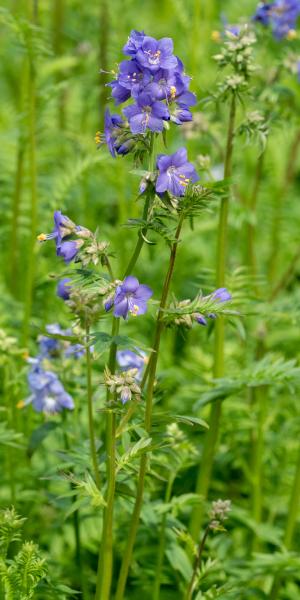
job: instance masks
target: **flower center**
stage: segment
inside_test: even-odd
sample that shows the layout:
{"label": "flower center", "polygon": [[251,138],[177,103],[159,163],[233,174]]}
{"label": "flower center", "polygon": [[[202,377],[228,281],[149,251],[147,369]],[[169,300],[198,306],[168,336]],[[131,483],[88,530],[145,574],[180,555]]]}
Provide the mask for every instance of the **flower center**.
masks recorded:
{"label": "flower center", "polygon": [[155,52],[148,51],[147,53],[149,58],[148,59],[150,64],[158,64],[160,60],[161,52],[162,51],[158,50]]}
{"label": "flower center", "polygon": [[171,85],[173,86],[170,86],[170,96],[171,100],[174,100],[176,96],[177,91],[175,86]]}
{"label": "flower center", "polygon": [[128,311],[130,312],[132,316],[136,317],[138,315],[139,307],[138,305],[134,304],[132,308]]}

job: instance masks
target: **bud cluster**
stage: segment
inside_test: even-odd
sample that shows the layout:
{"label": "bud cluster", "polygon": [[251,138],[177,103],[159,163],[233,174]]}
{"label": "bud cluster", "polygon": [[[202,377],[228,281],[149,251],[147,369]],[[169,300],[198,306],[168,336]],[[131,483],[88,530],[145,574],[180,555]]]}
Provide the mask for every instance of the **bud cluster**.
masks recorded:
{"label": "bud cluster", "polygon": [[210,529],[217,530],[222,529],[222,525],[225,520],[228,519],[229,514],[231,510],[231,500],[223,500],[219,499],[216,501],[212,502],[212,507],[210,513],[210,526],[209,524]]}
{"label": "bud cluster", "polygon": [[104,374],[104,382],[107,387],[111,393],[115,394],[120,397],[121,402],[124,404],[129,401],[133,399],[140,400],[141,394],[141,389],[137,383],[136,378],[138,374],[138,369],[136,368],[130,369],[121,373],[117,374],[112,374],[108,368],[106,368]]}

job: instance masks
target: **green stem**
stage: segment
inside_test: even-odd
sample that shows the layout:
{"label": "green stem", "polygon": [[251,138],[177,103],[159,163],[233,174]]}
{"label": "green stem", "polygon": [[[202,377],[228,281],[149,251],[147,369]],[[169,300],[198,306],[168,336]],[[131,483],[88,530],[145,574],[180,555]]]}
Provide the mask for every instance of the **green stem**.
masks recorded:
{"label": "green stem", "polygon": [[97,455],[97,451],[95,437],[95,433],[93,411],[93,403],[92,380],[92,373],[91,354],[89,340],[90,330],[88,325],[86,325],[86,379],[87,389],[88,411],[89,438],[90,440],[90,449],[94,472],[95,479],[97,487],[100,489],[101,485],[101,481],[98,463]]}
{"label": "green stem", "polygon": [[[169,265],[166,277],[164,282],[154,337],[153,350],[149,363],[149,372],[146,396],[145,421],[145,430],[150,434],[152,419],[152,412],[153,394],[156,372],[163,322],[162,317],[164,308],[165,308],[175,264],[176,254],[184,216],[181,214],[175,235],[175,240],[171,248]],[[122,600],[124,595],[132,554],[137,532],[143,500],[145,477],[146,477],[148,458],[146,453],[141,456],[135,504],[129,530],[126,548],[123,557],[117,588],[115,600]]]}
{"label": "green stem", "polygon": [[[219,430],[221,415],[221,400],[218,400],[212,404],[209,421],[209,429],[205,436],[201,464],[198,473],[196,488],[196,493],[206,499],[209,487]],[[216,280],[217,288],[225,286],[225,278],[227,255],[228,221],[228,214],[230,194],[221,201],[218,231]],[[215,324],[214,368],[213,372],[214,378],[219,378],[223,376],[224,372],[224,318],[219,316]],[[233,94],[231,101],[227,137],[224,171],[224,178],[226,179],[230,177],[232,173],[232,161],[236,112],[236,99]],[[192,512],[190,527],[190,531],[192,536],[197,540],[203,517],[203,505],[198,505]]]}
{"label": "green stem", "polygon": [[[108,389],[107,397],[106,441],[107,463],[107,484],[106,507],[104,513],[103,523],[102,540],[99,556],[95,600],[110,600],[110,593],[112,577],[113,557],[113,516],[116,472],[115,471],[115,456],[116,434],[116,421],[114,412],[109,409],[109,403],[111,399],[111,394]],[[108,365],[111,374],[115,373],[116,363],[116,353],[117,347],[115,343],[111,343]],[[120,318],[113,317],[111,337],[117,336],[119,330]]]}
{"label": "green stem", "polygon": [[282,216],[283,202],[294,179],[297,160],[300,143],[300,130],[298,130],[291,146],[288,159],[283,183],[278,192],[277,197],[275,197],[274,212],[274,216],[272,224],[271,239],[271,254],[269,262],[269,279],[272,284],[276,278],[278,267],[278,259],[280,251],[280,239]]}
{"label": "green stem", "polygon": [[107,76],[106,72],[108,68],[108,59],[107,55],[108,49],[109,23],[109,12],[107,0],[100,0],[100,18],[99,22],[100,26],[99,53],[99,60],[101,72],[100,75],[100,129],[103,130],[105,108],[107,100],[107,90],[106,86],[107,80]]}
{"label": "green stem", "polygon": [[[63,33],[64,23],[64,15],[65,11],[64,0],[55,0],[53,10],[53,47],[55,55],[59,57],[63,54],[63,45],[64,37]],[[58,100],[58,123],[60,130],[64,130],[66,121],[65,108],[66,94],[64,89],[59,93]],[[58,86],[63,79],[64,79],[64,75],[60,72],[59,72],[56,79]]]}
{"label": "green stem", "polygon": [[[155,574],[153,594],[153,600],[159,600],[160,596],[161,580],[163,564],[165,548],[166,527],[167,519],[167,512],[165,512],[162,518],[159,539],[158,556],[156,569]],[[169,503],[171,497],[173,485],[176,475],[172,473],[169,478],[168,483],[166,488],[165,499],[165,504]]]}
{"label": "green stem", "polygon": [[[287,550],[291,549],[297,521],[299,515],[300,495],[300,445],[299,445],[297,461],[295,473],[290,499],[287,519],[284,537],[283,541],[285,546]],[[270,594],[270,600],[276,600],[279,591],[281,586],[281,578],[280,573],[275,576],[272,586]]]}
{"label": "green stem", "polygon": [[[73,521],[74,534],[75,546],[75,561],[78,572],[76,574],[78,577],[83,598],[85,597],[84,588],[84,580],[82,572],[81,548],[80,533],[80,525],[79,510],[77,509],[72,513]],[[68,437],[65,429],[63,433],[65,448],[67,452],[71,449],[70,448]],[[66,421],[66,411],[63,411],[62,415],[62,419],[63,425]],[[72,505],[77,501],[77,496],[73,494],[72,499]],[[73,491],[75,488],[74,484],[71,481],[70,485],[70,489]],[[73,471],[71,468],[71,474]]]}
{"label": "green stem", "polygon": [[[28,117],[29,139],[29,167],[30,185],[31,207],[31,222],[29,248],[27,260],[27,267],[26,271],[27,275],[25,290],[25,299],[23,329],[23,344],[27,344],[32,306],[32,299],[35,269],[35,251],[36,241],[37,219],[38,200],[37,193],[37,176],[36,153],[36,90],[34,60],[31,48],[29,54],[29,72],[28,95]],[[34,15],[36,11],[34,4]]]}
{"label": "green stem", "polygon": [[[113,556],[113,515],[115,488],[115,456],[116,434],[116,428],[115,413],[108,411],[107,416],[107,429],[106,433],[107,445],[107,475],[108,479],[107,500],[107,505],[104,514],[102,537],[102,541],[99,554],[95,600],[109,600],[112,578]],[[138,259],[144,243],[143,237],[140,232],[134,252],[124,275],[124,278],[131,273]],[[116,359],[117,345],[113,343],[110,348],[108,367],[111,373],[114,374],[116,365]],[[154,134],[151,132],[150,143],[149,166],[149,171],[153,171],[154,159]],[[113,317],[111,337],[118,335],[120,319]],[[150,201],[149,194],[147,196],[143,212],[143,219],[147,221]],[[107,391],[107,404],[110,400],[110,393]]]}
{"label": "green stem", "polygon": [[185,600],[191,600],[194,589],[195,582],[197,575],[198,572],[201,567],[202,556],[206,540],[208,536],[210,529],[210,523],[206,528],[203,536],[202,539],[199,544],[198,549],[197,555],[194,562],[193,571],[190,583],[185,596]]}
{"label": "green stem", "polygon": [[257,275],[257,263],[255,249],[256,218],[257,200],[262,178],[265,153],[264,151],[259,157],[257,162],[255,176],[254,184],[251,196],[250,196],[248,208],[249,208],[249,213],[250,220],[247,224],[247,230],[246,234],[247,244],[247,250],[246,263],[250,266],[252,275],[254,279],[254,285],[256,286],[255,279]]}

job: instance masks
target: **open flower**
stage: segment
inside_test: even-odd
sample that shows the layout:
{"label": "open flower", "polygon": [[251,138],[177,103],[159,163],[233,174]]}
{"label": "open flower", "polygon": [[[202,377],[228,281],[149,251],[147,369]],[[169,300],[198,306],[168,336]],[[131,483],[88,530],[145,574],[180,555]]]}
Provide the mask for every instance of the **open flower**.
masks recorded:
{"label": "open flower", "polygon": [[60,412],[65,408],[71,411],[74,407],[74,403],[72,398],[65,390],[58,378],[53,372],[43,369],[39,360],[36,361],[28,375],[28,381],[30,389],[32,393],[30,397],[25,401],[25,405],[32,404],[34,408],[37,412],[42,412],[46,414],[54,414]]}
{"label": "open flower", "polygon": [[149,36],[145,36],[142,41],[141,45],[136,54],[136,59],[142,67],[147,68],[151,71],[155,72],[162,68],[165,69],[174,69],[177,65],[177,60],[173,53],[173,42],[171,38],[163,38],[159,40]]}
{"label": "open flower", "polygon": [[194,167],[187,159],[187,152],[185,148],[180,148],[177,152],[171,155],[159,155],[157,161],[157,167],[159,171],[156,183],[156,190],[159,194],[168,191],[175,196],[183,196],[188,185],[195,182],[199,179]]}
{"label": "open flower", "polygon": [[147,302],[154,292],[146,285],[140,284],[137,278],[129,276],[124,279],[122,284],[117,287],[114,297],[107,301],[105,305],[105,310],[108,311],[114,306],[114,316],[119,317],[127,318],[129,314],[136,316],[146,313],[147,309]]}
{"label": "open flower", "polygon": [[163,121],[170,119],[169,111],[166,105],[161,102],[153,100],[150,94],[142,93],[136,98],[136,103],[125,108],[123,111],[129,122],[130,128],[132,133],[137,134],[145,133],[146,130],[149,129],[154,132],[161,132],[164,126]]}

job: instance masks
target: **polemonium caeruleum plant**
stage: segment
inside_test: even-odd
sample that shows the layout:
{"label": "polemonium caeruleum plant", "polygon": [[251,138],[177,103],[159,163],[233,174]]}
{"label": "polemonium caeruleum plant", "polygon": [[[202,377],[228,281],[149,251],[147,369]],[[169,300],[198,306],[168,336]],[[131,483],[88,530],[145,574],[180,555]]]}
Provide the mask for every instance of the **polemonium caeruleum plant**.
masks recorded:
{"label": "polemonium caeruleum plant", "polygon": [[[102,533],[100,549],[95,600],[107,600],[111,598],[114,561],[114,509],[118,476],[117,464],[119,437],[134,413],[135,407],[142,404],[144,415],[143,428],[147,437],[139,439],[140,461],[135,492],[135,501],[130,521],[128,535],[116,588],[116,600],[122,600],[124,594],[143,503],[145,480],[149,465],[148,451],[152,425],[152,412],[161,338],[165,328],[180,324],[205,326],[208,319],[219,321],[222,314],[226,314],[231,295],[224,286],[224,266],[218,279],[218,290],[204,297],[200,291],[193,301],[174,301],[169,306],[169,294],[175,266],[178,247],[185,223],[197,218],[213,199],[224,193],[220,185],[207,187],[198,184],[199,176],[184,147],[155,156],[155,142],[160,135],[164,141],[171,122],[177,127],[192,119],[191,107],[196,104],[196,96],[189,90],[190,77],[186,75],[182,62],[174,53],[173,41],[169,38],[157,40],[141,32],[132,31],[123,50],[128,59],[121,62],[114,80],[110,84],[112,98],[117,106],[127,103],[120,116],[106,109],[104,131],[96,133],[96,143],[100,147],[106,144],[112,157],[131,153],[142,177],[139,188],[140,201],[143,205],[142,218],[137,222],[138,234],[136,245],[125,272],[120,279],[115,277],[108,241],[98,241],[98,236],[81,225],[77,225],[59,210],[54,212],[54,228],[51,234],[39,234],[39,242],[54,240],[58,258],[75,267],[58,283],[57,294],[65,302],[84,331],[75,341],[84,347],[86,359],[87,387],[90,445],[95,481],[99,491],[104,484],[105,491]],[[116,351],[122,337],[119,333],[121,322],[140,318],[141,325],[151,307],[153,292],[146,276],[141,282],[136,278],[134,271],[148,232],[153,230],[162,236],[169,245],[170,254],[155,317],[154,332],[147,367],[143,368],[143,358],[129,349]],[[106,388],[106,477],[102,479],[97,448],[93,399],[91,344],[95,338],[108,340],[93,330],[100,318],[110,318],[112,323],[109,339],[109,354],[103,376],[103,383]],[[233,35],[227,45],[226,63],[238,64],[240,78],[234,81],[228,78],[219,94],[231,99],[225,178],[230,176],[236,98],[244,87],[251,67],[248,52],[253,40],[246,31],[239,36]],[[223,199],[221,211],[221,240],[225,232]],[[123,405],[127,411],[118,424],[119,410]],[[224,265],[223,245],[218,257]],[[97,272],[100,265],[107,273]],[[54,341],[60,334],[53,331]],[[164,528],[162,528],[162,544],[164,539]]]}

